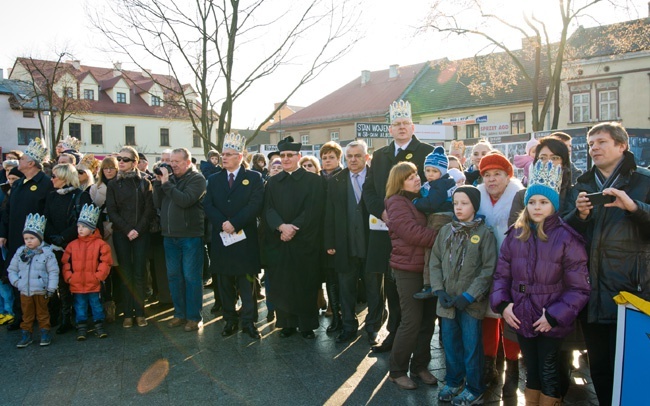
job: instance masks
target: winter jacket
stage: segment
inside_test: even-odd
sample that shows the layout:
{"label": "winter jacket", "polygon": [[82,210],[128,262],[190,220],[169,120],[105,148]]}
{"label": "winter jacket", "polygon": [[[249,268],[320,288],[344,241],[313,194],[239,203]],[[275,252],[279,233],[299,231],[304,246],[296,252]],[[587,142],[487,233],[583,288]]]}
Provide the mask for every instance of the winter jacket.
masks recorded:
{"label": "winter jacket", "polygon": [[453,212],[453,208],[451,198],[453,193],[456,188],[456,183],[447,173],[440,178],[436,180],[428,182],[428,189],[424,185],[421,189],[421,193],[423,197],[415,199],[414,203],[417,209],[425,213]]}
{"label": "winter jacket", "polygon": [[202,160],[199,164],[200,170],[202,174],[206,180],[212,175],[221,171],[222,167],[218,165],[216,166],[211,163],[211,162]]}
{"label": "winter jacket", "polygon": [[55,256],[50,246],[43,243],[37,248],[43,251],[35,255],[28,262],[23,262],[21,256],[26,248],[23,244],[12,258],[7,271],[10,283],[20,291],[21,295],[27,296],[44,295],[46,291],[55,292],[58,286],[59,274],[59,267]]}
{"label": "winter jacket", "polygon": [[126,235],[134,228],[140,235],[149,232],[149,228],[154,214],[152,192],[151,184],[144,174],[137,170],[126,172],[119,172],[116,178],[107,185],[106,205],[109,221],[113,223],[113,232],[120,232]]}
{"label": "winter jacket", "polygon": [[589,269],[592,288],[588,308],[588,321],[592,323],[602,323],[606,324],[617,323],[617,307],[612,298],[622,291],[627,291],[650,301],[650,171],[644,168],[637,168],[633,154],[626,152],[620,178],[613,184],[614,188],[624,191],[638,205],[638,210],[633,213],[614,207],[595,206],[586,220],[580,219],[575,208],[575,202],[580,191],[591,193],[599,191],[595,179],[595,168],[578,178],[578,183],[574,186],[568,202],[571,209],[565,220],[586,239],[589,256]]}
{"label": "winter jacket", "polygon": [[206,193],[206,180],[192,165],[186,173],[179,177],[171,175],[168,182],[163,184],[159,181],[154,181],[154,206],[160,210],[161,222],[161,232],[163,237],[187,238],[204,236],[204,212],[202,203]]}
{"label": "winter jacket", "polygon": [[[488,297],[497,260],[496,240],[492,230],[483,223],[473,230],[468,239],[464,241],[465,251],[463,258],[459,258],[461,250],[456,249],[452,250],[457,253],[455,258],[450,258],[450,251],[447,247],[448,239],[452,237],[452,229],[451,224],[445,225],[440,231],[433,246],[432,252],[429,262],[429,269],[432,291],[443,290],[452,297],[461,295],[465,292],[475,299],[466,309],[469,315],[477,319],[483,319],[488,305]],[[448,318],[455,318],[455,308],[444,309],[438,300],[437,309],[438,316]],[[453,269],[451,264],[456,264],[462,260],[460,269]]]}
{"label": "winter jacket", "polygon": [[46,199],[44,214],[47,220],[45,231],[45,241],[52,244],[65,248],[66,245],[77,237],[77,221],[83,205],[92,203],[89,193],[78,188],[70,187],[60,188],[50,192]]}
{"label": "winter jacket", "polygon": [[[582,237],[563,221],[557,213],[546,218],[544,222],[544,230],[549,239],[545,242],[540,240],[534,231],[526,242],[514,238],[521,234],[521,229],[510,228],[501,248],[490,296],[490,304],[493,311],[502,312],[505,304],[514,303],[513,312],[521,323],[517,333],[528,338],[540,335],[557,338],[566,337],[573,329],[573,324],[578,314],[588,302],[590,288],[588,280],[587,257]],[[547,319],[553,327],[549,332],[543,333],[534,332],[533,324],[543,315],[543,309],[546,309]]]}
{"label": "winter jacket", "polygon": [[424,269],[424,256],[425,250],[433,245],[437,232],[426,227],[427,223],[426,216],[417,209],[410,199],[400,194],[396,194],[386,199],[385,204],[389,220],[387,224],[392,247],[389,263],[392,269],[422,273]]}
{"label": "winter jacket", "polygon": [[102,238],[97,228],[94,233],[89,236],[84,237],[80,237],[68,244],[62,258],[62,270],[64,279],[70,286],[71,293],[92,293],[99,292],[101,287],[101,281],[103,281],[108,277],[112,263],[111,250],[109,245]]}

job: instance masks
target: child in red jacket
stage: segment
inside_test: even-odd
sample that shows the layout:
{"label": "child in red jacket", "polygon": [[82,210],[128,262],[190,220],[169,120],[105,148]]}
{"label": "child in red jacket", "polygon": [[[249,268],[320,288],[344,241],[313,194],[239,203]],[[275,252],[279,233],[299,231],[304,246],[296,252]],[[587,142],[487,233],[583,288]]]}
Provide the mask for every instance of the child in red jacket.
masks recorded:
{"label": "child in red jacket", "polygon": [[90,303],[96,334],[101,338],[106,338],[108,335],[103,328],[103,323],[105,316],[100,298],[101,282],[108,277],[112,264],[111,247],[104,241],[96,227],[100,212],[100,208],[86,204],[82,208],[77,224],[78,230],[78,238],[68,244],[62,258],[62,270],[64,279],[70,286],[70,290],[73,294],[74,306],[76,314],[77,332],[77,341],[85,340],[88,327],[88,319],[87,310]]}

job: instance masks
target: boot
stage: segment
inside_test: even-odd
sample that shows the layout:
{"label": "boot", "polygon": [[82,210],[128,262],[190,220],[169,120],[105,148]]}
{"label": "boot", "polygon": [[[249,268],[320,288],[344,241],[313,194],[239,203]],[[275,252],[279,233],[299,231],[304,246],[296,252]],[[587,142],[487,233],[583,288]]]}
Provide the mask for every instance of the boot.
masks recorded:
{"label": "boot", "polygon": [[108,337],[108,335],[104,329],[103,327],[103,323],[102,321],[98,321],[94,323],[95,325],[95,333],[100,339]]}
{"label": "boot", "polygon": [[562,398],[554,398],[546,395],[542,393],[540,393],[539,402],[539,406],[561,406],[562,402]]}
{"label": "boot", "polygon": [[51,337],[50,330],[45,329],[41,329],[41,335],[40,346],[47,346],[51,344]]}
{"label": "boot", "polygon": [[106,301],[103,305],[106,317],[105,316],[105,320],[107,323],[111,323],[115,321],[116,306],[114,301]]}
{"label": "boot", "polygon": [[506,359],[506,364],[507,366],[505,374],[505,378],[503,388],[503,397],[510,397],[515,396],[518,387],[519,381],[519,369],[518,360],[512,360]]}
{"label": "boot", "polygon": [[26,330],[22,330],[22,335],[21,339],[17,345],[16,344],[17,348],[24,348],[28,346],[32,343],[32,333]]}
{"label": "boot", "polygon": [[485,356],[484,369],[483,373],[484,377],[484,383],[486,387],[490,386],[497,383],[498,377],[498,373],[496,367],[496,361],[495,357]]}
{"label": "boot", "polygon": [[338,331],[342,329],[343,325],[341,317],[340,308],[339,293],[338,284],[332,283],[327,283],[327,290],[329,301],[332,311],[332,320],[331,324],[327,328],[327,332],[333,332]]}
{"label": "boot", "polygon": [[525,399],[526,403],[524,404],[527,406],[539,406],[540,404],[540,394],[541,394],[540,390],[536,390],[527,388],[526,387],[524,391]]}
{"label": "boot", "polygon": [[79,322],[77,325],[77,338],[76,336],[77,341],[82,341],[86,340],[87,329],[87,325],[86,322]]}

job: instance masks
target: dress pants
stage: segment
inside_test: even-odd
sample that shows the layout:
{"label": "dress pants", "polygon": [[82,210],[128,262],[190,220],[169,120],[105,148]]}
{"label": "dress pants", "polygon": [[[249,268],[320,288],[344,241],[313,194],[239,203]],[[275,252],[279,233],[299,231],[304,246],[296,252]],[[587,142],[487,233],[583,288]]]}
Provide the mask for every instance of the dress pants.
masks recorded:
{"label": "dress pants", "polygon": [[238,325],[239,320],[239,316],[236,310],[236,305],[239,293],[242,303],[241,314],[242,326],[254,324],[258,318],[257,303],[254,297],[253,288],[253,284],[248,278],[254,276],[250,275],[231,275],[217,274],[219,294],[220,294],[224,317],[225,321]]}
{"label": "dress pants", "polygon": [[590,373],[600,406],[608,406],[612,404],[616,343],[616,336],[617,324],[607,324],[589,323],[581,319],[583,332],[588,353],[589,361]]}
{"label": "dress pants", "polygon": [[[351,258],[346,272],[337,272],[339,291],[339,296],[344,331],[351,332],[357,332],[359,323],[356,314],[356,305],[358,294],[358,282],[359,276],[365,266],[365,260],[357,258]],[[366,317],[366,329],[370,324],[370,310]]]}

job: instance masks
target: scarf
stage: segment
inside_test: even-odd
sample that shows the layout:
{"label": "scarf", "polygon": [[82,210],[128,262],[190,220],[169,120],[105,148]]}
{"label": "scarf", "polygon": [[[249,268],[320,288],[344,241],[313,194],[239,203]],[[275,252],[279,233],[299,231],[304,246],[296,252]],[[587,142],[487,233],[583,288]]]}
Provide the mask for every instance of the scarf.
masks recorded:
{"label": "scarf", "polygon": [[625,151],[621,160],[617,165],[610,176],[607,179],[598,168],[599,167],[594,166],[595,170],[595,180],[599,191],[602,192],[605,188],[615,187],[616,183],[622,175],[628,174],[632,171],[636,169],[636,165],[633,154],[629,151]]}
{"label": "scarf", "polygon": [[35,255],[43,253],[42,247],[38,247],[34,249],[28,249],[26,246],[20,256],[21,261],[25,263],[29,263]]}
{"label": "scarf", "polygon": [[447,252],[449,252],[449,261],[452,271],[449,275],[455,275],[459,272],[463,265],[467,247],[467,241],[474,230],[484,223],[485,219],[483,216],[477,215],[472,221],[466,222],[459,221],[455,216],[450,224],[451,228],[451,233],[445,242]]}
{"label": "scarf", "polygon": [[403,196],[412,201],[413,200],[421,197],[420,193],[411,192],[404,190],[399,190],[401,191],[397,194]]}
{"label": "scarf", "polygon": [[59,188],[61,189],[56,189],[56,192],[61,195],[64,195],[77,189],[77,188],[73,186],[68,186],[70,187]]}

